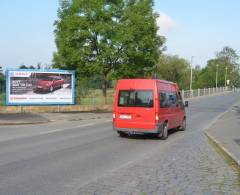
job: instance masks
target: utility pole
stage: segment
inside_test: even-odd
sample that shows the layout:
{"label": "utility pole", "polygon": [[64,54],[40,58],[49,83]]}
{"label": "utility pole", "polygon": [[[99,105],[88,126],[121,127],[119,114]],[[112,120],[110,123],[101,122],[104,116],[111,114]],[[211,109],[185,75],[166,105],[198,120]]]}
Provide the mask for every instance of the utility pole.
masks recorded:
{"label": "utility pole", "polygon": [[225,88],[227,85],[227,70],[228,68],[226,66],[225,71],[226,69],[225,74]]}
{"label": "utility pole", "polygon": [[218,69],[219,65],[217,63],[216,68],[217,66],[216,73],[216,89],[218,86]]}
{"label": "utility pole", "polygon": [[193,71],[192,73],[193,69],[192,71],[193,63],[194,56],[191,57],[191,62],[190,66],[191,70],[190,75],[190,90],[192,90],[192,75]]}

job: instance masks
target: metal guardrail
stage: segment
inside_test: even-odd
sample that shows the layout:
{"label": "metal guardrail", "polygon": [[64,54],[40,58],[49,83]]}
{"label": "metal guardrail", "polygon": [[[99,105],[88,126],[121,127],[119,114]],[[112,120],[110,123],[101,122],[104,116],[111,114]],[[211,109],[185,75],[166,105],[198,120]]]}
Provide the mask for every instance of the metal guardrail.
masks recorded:
{"label": "metal guardrail", "polygon": [[239,92],[240,90],[239,88],[222,87],[218,87],[220,88],[206,88],[202,89],[186,90],[182,90],[181,92],[183,99],[193,98],[197,97],[206,96],[210,96],[215,94],[219,94],[227,92]]}

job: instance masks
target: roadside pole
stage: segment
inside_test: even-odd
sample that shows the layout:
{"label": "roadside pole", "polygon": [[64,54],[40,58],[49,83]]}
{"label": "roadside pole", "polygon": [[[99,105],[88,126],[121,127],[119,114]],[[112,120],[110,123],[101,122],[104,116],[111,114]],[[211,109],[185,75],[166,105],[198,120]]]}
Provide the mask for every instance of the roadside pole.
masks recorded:
{"label": "roadside pole", "polygon": [[190,69],[190,97],[194,96],[193,95],[192,86],[192,75],[193,71],[192,73],[193,69],[192,71],[193,63],[193,57],[194,59],[193,55],[191,58]]}

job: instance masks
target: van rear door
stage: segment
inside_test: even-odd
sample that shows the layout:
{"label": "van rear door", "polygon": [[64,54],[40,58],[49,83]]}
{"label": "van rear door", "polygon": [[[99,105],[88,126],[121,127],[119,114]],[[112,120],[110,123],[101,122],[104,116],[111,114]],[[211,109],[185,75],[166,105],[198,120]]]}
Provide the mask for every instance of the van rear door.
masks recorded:
{"label": "van rear door", "polygon": [[119,91],[118,100],[118,112],[117,123],[119,128],[140,129],[144,129],[145,130],[150,129],[154,129],[155,127],[155,116],[154,99],[154,95],[153,90],[121,90]]}

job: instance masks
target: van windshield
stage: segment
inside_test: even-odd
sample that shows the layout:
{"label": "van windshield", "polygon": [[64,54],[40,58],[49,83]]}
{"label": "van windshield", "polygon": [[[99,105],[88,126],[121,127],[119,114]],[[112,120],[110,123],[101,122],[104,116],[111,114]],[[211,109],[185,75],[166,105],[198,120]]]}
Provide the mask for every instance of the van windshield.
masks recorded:
{"label": "van windshield", "polygon": [[119,93],[118,106],[123,107],[153,107],[153,91],[151,90],[120,90]]}

